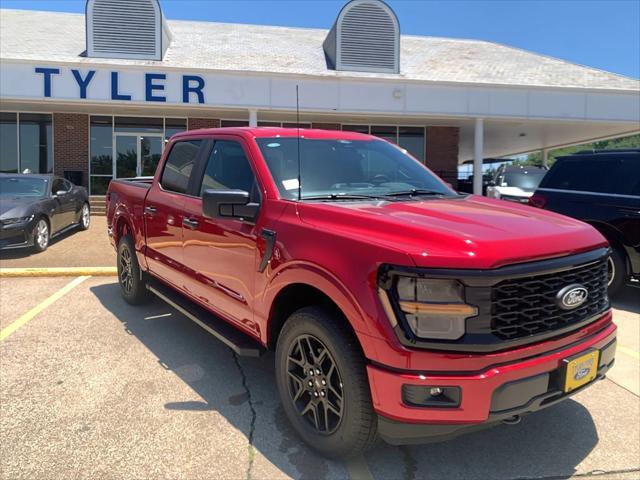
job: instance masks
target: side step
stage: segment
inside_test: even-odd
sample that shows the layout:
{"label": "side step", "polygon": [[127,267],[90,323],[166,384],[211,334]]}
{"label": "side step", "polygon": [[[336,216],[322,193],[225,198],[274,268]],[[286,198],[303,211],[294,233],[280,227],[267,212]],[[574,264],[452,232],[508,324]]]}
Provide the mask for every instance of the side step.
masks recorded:
{"label": "side step", "polygon": [[155,280],[150,280],[147,286],[148,290],[165,302],[183,314],[226,345],[234,351],[237,355],[247,357],[259,357],[264,352],[264,348],[257,342],[221,319],[195,304],[178,292]]}

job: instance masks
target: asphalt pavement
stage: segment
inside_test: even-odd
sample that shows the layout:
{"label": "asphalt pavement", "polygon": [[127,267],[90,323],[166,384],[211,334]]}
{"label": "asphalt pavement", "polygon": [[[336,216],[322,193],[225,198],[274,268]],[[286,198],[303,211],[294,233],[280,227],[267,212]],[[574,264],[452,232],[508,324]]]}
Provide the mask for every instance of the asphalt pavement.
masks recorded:
{"label": "asphalt pavement", "polygon": [[[556,406],[524,418],[519,425],[498,427],[442,443],[398,448],[382,444],[364,457],[347,462],[323,460],[305,447],[290,428],[280,406],[274,380],[272,354],[258,359],[237,358],[231,351],[174,310],[158,301],[142,307],[131,307],[122,301],[114,278],[0,278],[0,330],[19,321],[21,325],[0,341],[0,476],[4,479],[100,478],[135,479],[183,478],[188,479],[404,479],[558,479],[572,476],[629,480],[640,478],[640,401],[636,381],[640,374],[638,346],[640,315],[639,289],[626,293],[614,315],[621,329],[616,364],[608,378]],[[51,303],[46,301],[71,283],[76,282],[66,293]]]}

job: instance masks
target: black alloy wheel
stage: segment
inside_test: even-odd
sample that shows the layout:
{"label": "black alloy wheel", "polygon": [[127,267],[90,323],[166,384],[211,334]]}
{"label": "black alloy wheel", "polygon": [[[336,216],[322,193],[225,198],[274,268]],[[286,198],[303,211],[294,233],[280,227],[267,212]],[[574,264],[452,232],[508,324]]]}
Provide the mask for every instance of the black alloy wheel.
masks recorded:
{"label": "black alloy wheel", "polygon": [[305,334],[299,336],[292,344],[288,354],[287,371],[289,378],[288,384],[290,397],[300,416],[304,418],[310,426],[319,433],[327,435],[336,431],[342,421],[344,400],[343,395],[343,384],[335,362],[327,348],[320,340],[312,335]]}

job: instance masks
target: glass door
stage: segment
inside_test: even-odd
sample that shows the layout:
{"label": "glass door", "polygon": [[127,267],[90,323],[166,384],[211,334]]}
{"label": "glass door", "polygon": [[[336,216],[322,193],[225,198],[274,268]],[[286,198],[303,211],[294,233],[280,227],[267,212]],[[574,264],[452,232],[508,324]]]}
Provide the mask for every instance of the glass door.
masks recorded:
{"label": "glass door", "polygon": [[143,176],[153,176],[161,156],[164,145],[163,135],[157,134],[115,133],[114,138],[114,171],[113,173],[115,178],[127,178]]}
{"label": "glass door", "polygon": [[140,153],[140,172],[141,176],[153,176],[160,159],[162,153],[164,141],[162,136],[152,136],[147,135],[139,137]]}
{"label": "glass door", "polygon": [[115,150],[114,161],[114,178],[129,178],[138,176],[138,136],[130,135],[116,135],[114,145]]}

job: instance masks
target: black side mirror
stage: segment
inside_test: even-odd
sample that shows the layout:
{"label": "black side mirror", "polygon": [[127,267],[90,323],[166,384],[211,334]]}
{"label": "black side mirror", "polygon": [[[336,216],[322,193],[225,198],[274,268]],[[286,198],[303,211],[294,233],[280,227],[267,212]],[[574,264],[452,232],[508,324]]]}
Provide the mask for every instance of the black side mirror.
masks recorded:
{"label": "black side mirror", "polygon": [[259,209],[259,204],[255,203],[250,203],[250,193],[240,190],[220,190],[208,189],[203,192],[202,202],[203,208],[203,216],[210,218],[236,218],[252,220],[256,217]]}
{"label": "black side mirror", "polygon": [[63,196],[67,194],[68,192],[64,190],[60,190],[56,191],[55,195],[58,196]]}

